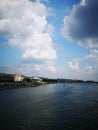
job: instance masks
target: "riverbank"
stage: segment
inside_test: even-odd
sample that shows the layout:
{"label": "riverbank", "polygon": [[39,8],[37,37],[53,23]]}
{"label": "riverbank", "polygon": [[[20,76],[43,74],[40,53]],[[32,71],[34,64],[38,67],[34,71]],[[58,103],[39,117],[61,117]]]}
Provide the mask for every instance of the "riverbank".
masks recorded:
{"label": "riverbank", "polygon": [[[80,84],[80,82],[68,82],[64,83],[50,82],[39,82],[41,83],[37,82],[36,83],[30,82],[0,82],[0,90],[9,89],[19,88],[30,87],[37,87],[42,85],[55,84],[64,84],[62,85],[69,84],[74,84],[72,83],[78,84],[79,83]],[[82,84],[98,84],[98,82],[84,82],[86,83],[82,82],[81,83]]]}
{"label": "riverbank", "polygon": [[25,82],[1,82],[0,85],[0,89],[11,89],[16,88],[29,87],[35,87],[46,84],[48,83],[44,82],[39,83]]}

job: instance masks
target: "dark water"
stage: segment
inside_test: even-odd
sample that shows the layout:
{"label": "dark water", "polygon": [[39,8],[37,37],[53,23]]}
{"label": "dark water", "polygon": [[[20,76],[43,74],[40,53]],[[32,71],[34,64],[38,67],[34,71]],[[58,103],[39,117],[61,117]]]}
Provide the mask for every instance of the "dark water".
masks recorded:
{"label": "dark water", "polygon": [[60,84],[55,84],[51,85],[43,86],[39,87],[14,89],[6,90],[0,90],[0,130],[98,130],[98,124],[97,126],[98,120],[98,85],[96,84],[64,84],[66,85]]}

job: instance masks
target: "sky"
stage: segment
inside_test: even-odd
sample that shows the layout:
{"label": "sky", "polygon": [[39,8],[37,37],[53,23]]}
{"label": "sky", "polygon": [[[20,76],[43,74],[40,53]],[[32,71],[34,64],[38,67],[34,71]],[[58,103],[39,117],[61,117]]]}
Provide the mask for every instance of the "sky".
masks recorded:
{"label": "sky", "polygon": [[93,80],[98,81],[98,22],[98,0],[3,0],[0,2],[0,59],[0,73],[15,73],[28,76],[37,76],[51,78],[61,78],[72,79]]}

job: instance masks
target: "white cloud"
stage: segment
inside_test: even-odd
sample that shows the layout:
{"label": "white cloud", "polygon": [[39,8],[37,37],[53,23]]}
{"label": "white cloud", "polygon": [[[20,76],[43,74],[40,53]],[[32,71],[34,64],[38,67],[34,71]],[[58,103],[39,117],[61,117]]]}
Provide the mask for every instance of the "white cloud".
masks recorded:
{"label": "white cloud", "polygon": [[[92,75],[95,75],[93,69],[93,67],[91,65],[87,66],[80,66],[80,62],[74,62],[70,61],[69,63],[68,61],[68,67],[67,72],[70,76],[71,78],[76,79],[90,80],[93,79],[91,80],[95,80],[95,77],[92,77]],[[98,79],[97,78],[97,80],[98,80]]]}
{"label": "white cloud", "polygon": [[74,62],[74,63],[70,61],[69,63],[68,61],[68,64],[71,70],[76,72],[80,70],[79,63],[78,62]]}
{"label": "white cloud", "polygon": [[89,80],[94,80],[98,81],[98,75],[97,77],[98,73],[98,50],[96,49],[91,49],[89,54],[84,56],[84,57],[77,58],[72,60],[68,62],[67,73],[70,74],[70,77],[79,79],[80,77],[80,79]]}
{"label": "white cloud", "polygon": [[81,0],[80,4],[83,6],[87,5],[86,4],[86,1],[85,0]]}
{"label": "white cloud", "polygon": [[[47,11],[46,7],[38,1],[34,2],[33,3],[27,0],[23,0],[17,1],[18,0],[13,0],[11,4],[10,5],[10,0],[4,0],[4,2],[2,2],[2,6],[0,6],[0,14],[2,19],[0,19],[0,34],[4,36],[8,37],[8,43],[10,46],[17,47],[21,49],[23,53],[22,54],[22,61],[23,63],[17,67],[7,67],[5,65],[5,68],[3,70],[10,73],[11,72],[15,73],[15,72],[28,75],[33,74],[37,74],[38,72],[39,71],[42,76],[42,72],[43,73],[47,75],[50,71],[50,73],[55,73],[55,68],[52,62],[52,61],[56,59],[56,52],[53,46],[52,37],[51,39],[50,32],[51,34],[54,30],[53,26],[47,23],[46,18],[49,12],[50,11]],[[48,61],[51,61],[51,64],[47,64]],[[47,68],[45,69],[42,68]]]}
{"label": "white cloud", "polygon": [[93,54],[98,55],[98,50],[96,49],[92,49],[91,52]]}
{"label": "white cloud", "polygon": [[37,71],[41,71],[41,69],[39,65],[37,64],[35,64],[35,68]]}
{"label": "white cloud", "polygon": [[98,7],[98,0],[93,0],[95,1],[89,0],[83,0],[78,4],[73,6],[73,8],[70,14],[68,15],[70,16],[65,16],[64,20],[64,24],[61,30],[63,36],[68,39],[70,40],[74,40],[78,42],[81,45],[85,46],[89,48],[93,48],[98,47],[98,17],[97,13]]}
{"label": "white cloud", "polygon": [[85,70],[87,73],[91,73],[92,75],[93,67],[91,66],[87,66],[86,65]]}
{"label": "white cloud", "polygon": [[52,36],[55,31],[54,26],[51,24],[47,24],[47,33],[48,33]]}
{"label": "white cloud", "polygon": [[55,78],[56,76],[56,69],[55,65],[51,62],[47,62],[49,63],[36,64],[32,64],[34,63],[30,64],[22,63],[20,65],[16,66],[7,65],[3,66],[0,66],[0,73],[15,73],[28,76],[38,76],[52,78],[50,77]]}
{"label": "white cloud", "polygon": [[[37,63],[45,63],[48,61],[52,61],[56,59],[57,57],[56,52],[53,46],[52,38],[50,32],[51,34],[54,30],[54,27],[48,23],[46,18],[47,18],[48,15],[51,15],[51,11],[49,12],[50,9],[46,8],[44,4],[40,3],[40,1],[38,0],[34,2],[32,2],[28,0],[2,0],[4,1],[0,2],[0,35],[5,37],[8,38],[8,44],[13,47],[17,47],[17,48],[21,49],[22,53],[22,61],[28,63],[33,63],[33,65]],[[48,65],[47,68],[49,68]],[[38,67],[37,68],[38,70]]]}
{"label": "white cloud", "polygon": [[[44,61],[49,60],[55,60],[56,58],[56,53],[54,49],[53,48],[52,40],[50,36],[48,35],[50,34],[45,33],[47,34],[42,33],[44,34],[35,33],[30,39],[26,38],[28,39],[25,39],[25,44],[26,45],[22,44],[24,45],[23,48],[25,47],[26,48],[23,55],[22,56],[24,60],[27,59],[34,60],[32,59],[41,60],[46,60]],[[26,44],[26,43],[30,43],[28,44]],[[33,45],[32,43],[33,41]]]}
{"label": "white cloud", "polygon": [[91,53],[87,55],[82,58],[81,60],[87,60],[93,62],[95,65],[98,61],[98,50],[97,49],[93,49],[89,52]]}
{"label": "white cloud", "polygon": [[84,56],[84,57],[77,58],[72,60],[74,62],[82,62],[82,61],[95,63],[95,65],[98,61],[98,50],[96,49],[91,49],[89,54]]}
{"label": "white cloud", "polygon": [[98,46],[98,39],[96,38],[87,38],[83,39],[79,41],[78,40],[78,44],[82,46],[86,46],[88,48],[97,48]]}

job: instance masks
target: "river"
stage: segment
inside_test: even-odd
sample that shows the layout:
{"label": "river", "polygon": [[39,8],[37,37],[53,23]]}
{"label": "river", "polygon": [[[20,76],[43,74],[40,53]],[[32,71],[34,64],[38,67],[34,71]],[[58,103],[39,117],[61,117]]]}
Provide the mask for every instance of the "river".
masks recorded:
{"label": "river", "polygon": [[77,83],[75,84],[52,84],[43,86],[35,87],[20,88],[14,89],[0,90],[0,130],[98,130],[98,84],[87,84],[83,83],[81,84]]}

